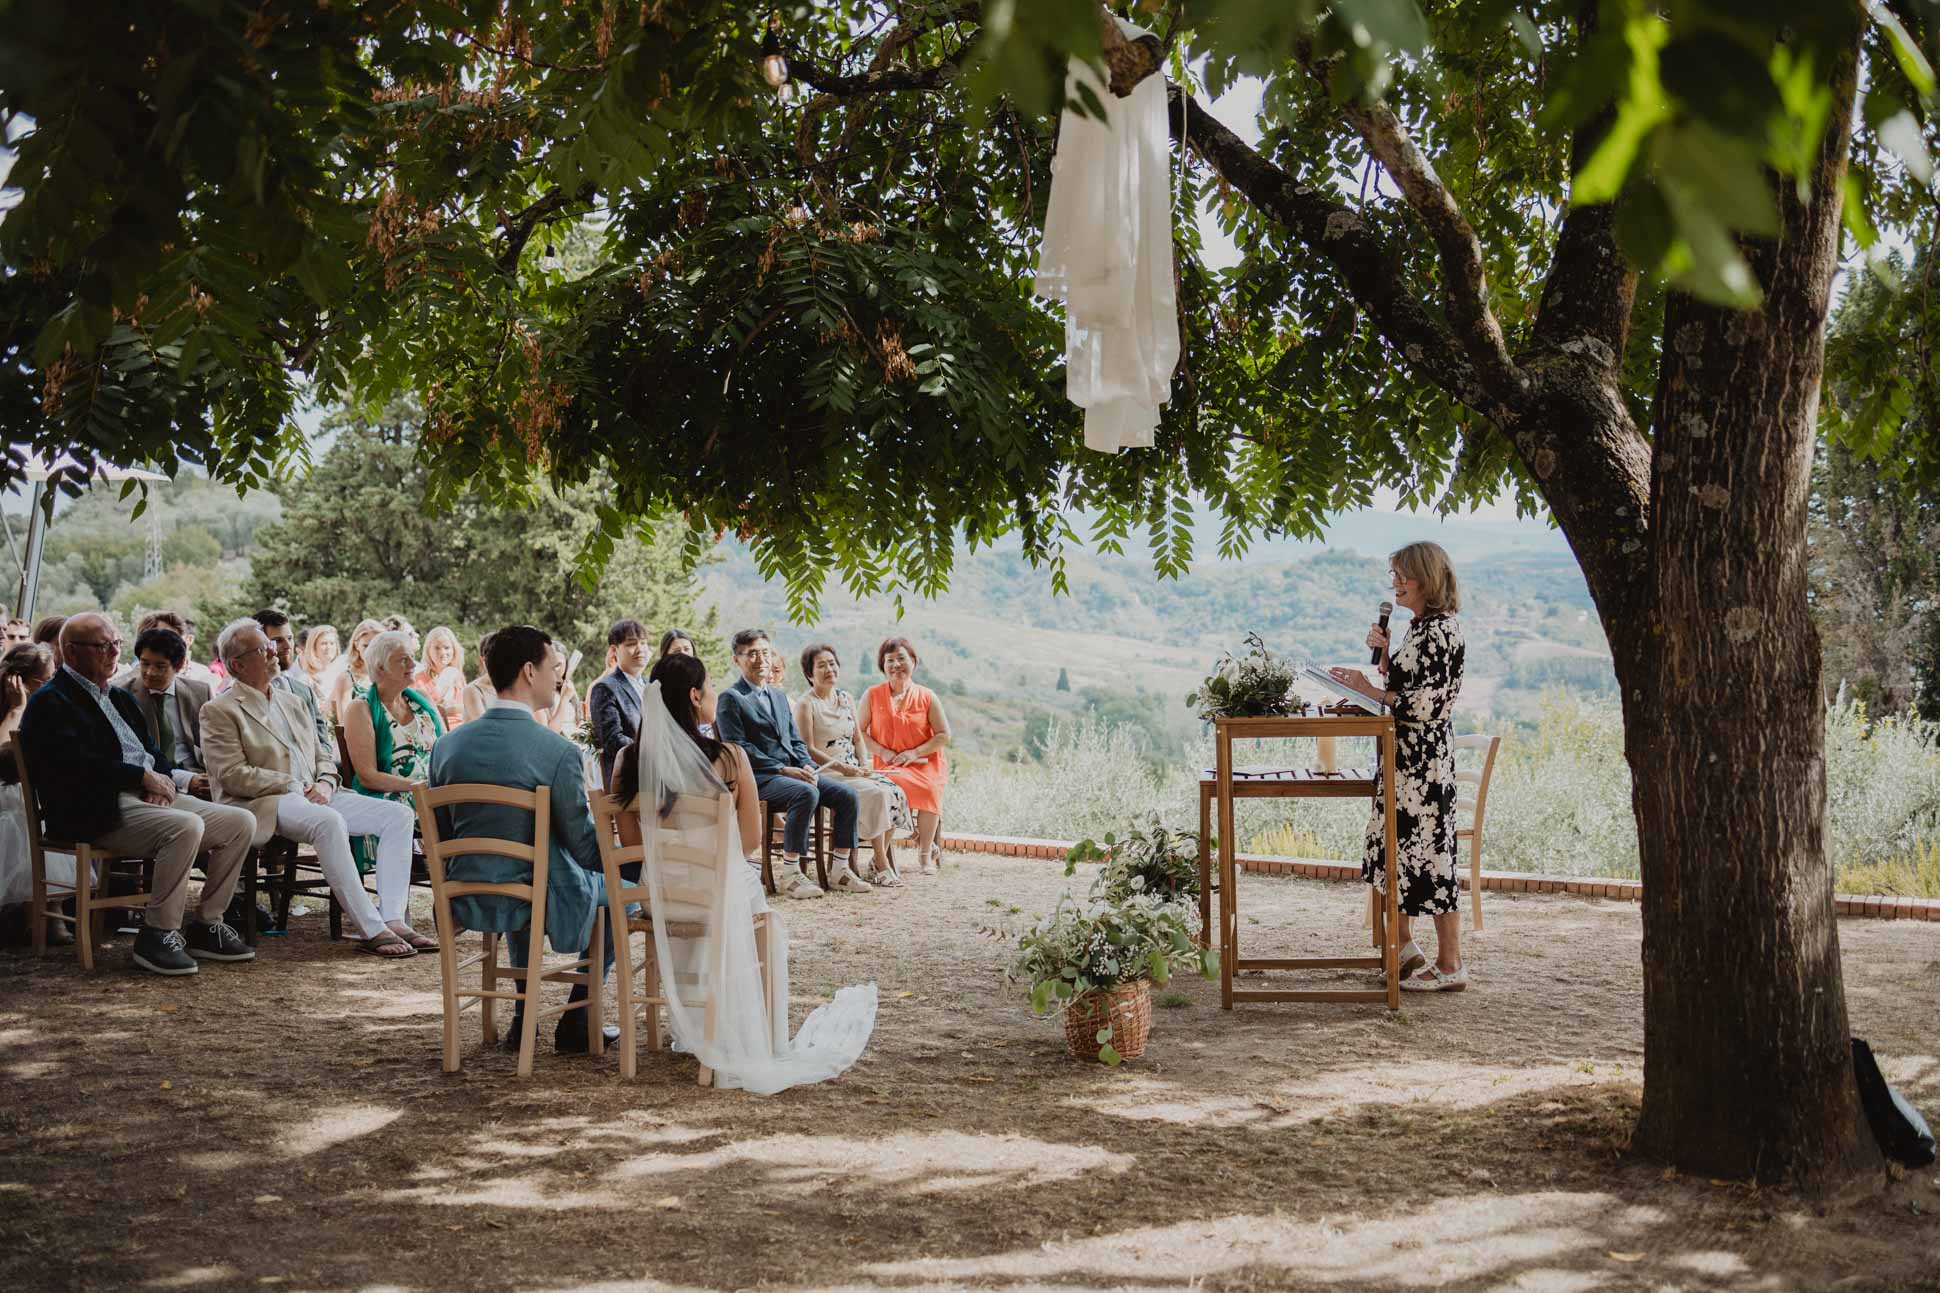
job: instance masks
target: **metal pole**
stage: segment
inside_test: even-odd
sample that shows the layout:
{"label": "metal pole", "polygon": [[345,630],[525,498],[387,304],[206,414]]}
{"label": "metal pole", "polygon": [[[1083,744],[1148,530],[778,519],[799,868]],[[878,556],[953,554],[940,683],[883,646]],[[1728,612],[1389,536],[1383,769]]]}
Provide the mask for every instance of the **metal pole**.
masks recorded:
{"label": "metal pole", "polygon": [[46,530],[46,519],[43,504],[47,486],[44,481],[36,481],[31,491],[27,533],[14,614],[18,618],[31,620],[37,595]]}

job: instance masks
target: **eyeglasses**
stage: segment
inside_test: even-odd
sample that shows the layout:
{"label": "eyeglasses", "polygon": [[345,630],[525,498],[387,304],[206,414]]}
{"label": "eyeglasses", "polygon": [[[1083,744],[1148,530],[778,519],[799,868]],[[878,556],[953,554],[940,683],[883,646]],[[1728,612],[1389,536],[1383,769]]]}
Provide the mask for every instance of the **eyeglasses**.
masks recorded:
{"label": "eyeglasses", "polygon": [[116,638],[111,640],[99,641],[91,641],[73,640],[68,645],[69,649],[76,648],[86,648],[103,650],[115,653],[119,653],[123,646],[123,639]]}
{"label": "eyeglasses", "polygon": [[252,655],[259,654],[267,656],[273,653],[273,648],[267,644],[259,646],[241,649],[235,652],[231,658],[235,661],[240,661]]}

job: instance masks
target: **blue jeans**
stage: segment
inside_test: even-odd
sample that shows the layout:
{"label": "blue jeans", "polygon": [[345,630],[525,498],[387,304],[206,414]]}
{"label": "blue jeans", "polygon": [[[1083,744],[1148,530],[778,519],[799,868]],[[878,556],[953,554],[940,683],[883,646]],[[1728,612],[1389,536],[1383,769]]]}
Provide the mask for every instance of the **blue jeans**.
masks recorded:
{"label": "blue jeans", "polygon": [[784,851],[798,855],[806,853],[809,831],[819,806],[831,808],[833,820],[833,849],[851,852],[855,847],[858,801],[853,789],[834,779],[823,777],[811,784],[779,773],[757,774],[756,781],[760,797],[771,806],[785,812]]}

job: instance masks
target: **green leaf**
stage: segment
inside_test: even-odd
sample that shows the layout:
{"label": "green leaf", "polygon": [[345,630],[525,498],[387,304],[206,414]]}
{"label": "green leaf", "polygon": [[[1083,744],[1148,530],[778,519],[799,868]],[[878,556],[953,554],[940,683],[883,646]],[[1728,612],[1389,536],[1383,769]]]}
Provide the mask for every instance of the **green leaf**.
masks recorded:
{"label": "green leaf", "polygon": [[1842,179],[1842,220],[1847,230],[1861,249],[1871,248],[1878,240],[1878,234],[1868,211],[1863,181],[1849,168]]}
{"label": "green leaf", "polygon": [[1658,187],[1648,179],[1639,179],[1626,188],[1616,207],[1615,230],[1619,245],[1633,263],[1645,268],[1655,268],[1662,265],[1672,248],[1676,235],[1675,225],[1670,209]]}
{"label": "green leaf", "polygon": [[1883,2],[1865,5],[1867,12],[1886,32],[1901,70],[1917,93],[1925,98],[1935,94],[1936,83],[1934,70],[1914,39],[1890,9]]}
{"label": "green leaf", "polygon": [[1762,149],[1694,124],[1667,128],[1660,132],[1652,148],[1661,182],[1667,190],[1676,187],[1707,208],[1732,231],[1770,237],[1779,230],[1770,174],[1762,163]]}
{"label": "green leaf", "polygon": [[1509,15],[1508,22],[1531,59],[1539,60],[1543,57],[1544,48],[1540,32],[1533,21],[1521,10],[1515,10]]}
{"label": "green leaf", "polygon": [[1746,309],[1757,307],[1763,295],[1728,228],[1705,204],[1679,186],[1666,186],[1663,191],[1686,250],[1686,261],[1675,277],[1678,288],[1713,304]]}
{"label": "green leaf", "polygon": [[1121,1063],[1123,1058],[1117,1050],[1109,1045],[1102,1045],[1098,1053],[1098,1060],[1106,1065],[1115,1067]]}
{"label": "green leaf", "polygon": [[1094,1040],[1098,1044],[1103,1045],[1108,1043],[1112,1040],[1113,1034],[1113,1027],[1108,1024],[1097,1031]]}
{"label": "green leaf", "polygon": [[1653,16],[1632,17],[1623,31],[1630,58],[1615,121],[1573,180],[1571,202],[1592,204],[1611,200],[1621,192],[1638,155],[1659,125],[1670,117],[1671,109],[1658,78],[1657,52],[1666,37],[1665,25]]}
{"label": "green leaf", "polygon": [[1335,11],[1357,45],[1365,48],[1384,47],[1416,55],[1425,47],[1428,37],[1426,22],[1415,0],[1337,0]]}
{"label": "green leaf", "polygon": [[1920,124],[1911,111],[1903,109],[1878,124],[1876,131],[1881,144],[1901,160],[1911,175],[1923,185],[1930,183],[1933,175],[1933,164],[1927,149]]}
{"label": "green leaf", "polygon": [[1716,29],[1699,31],[1666,44],[1660,55],[1660,75],[1664,88],[1711,128],[1763,144],[1770,135],[1772,122],[1784,112],[1784,104],[1766,57]]}

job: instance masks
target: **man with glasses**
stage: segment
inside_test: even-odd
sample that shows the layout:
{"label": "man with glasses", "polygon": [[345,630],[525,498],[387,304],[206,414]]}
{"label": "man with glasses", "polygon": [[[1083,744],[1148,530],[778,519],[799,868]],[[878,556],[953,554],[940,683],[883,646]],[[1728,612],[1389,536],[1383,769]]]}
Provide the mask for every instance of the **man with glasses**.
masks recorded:
{"label": "man with glasses", "polygon": [[299,645],[291,620],[287,615],[273,608],[266,608],[255,612],[252,617],[260,626],[271,647],[272,661],[276,668],[271,684],[272,689],[284,691],[296,696],[305,706],[316,729],[323,758],[332,765],[338,763],[339,756],[331,724],[323,718],[317,694],[311,683],[296,671],[296,655]]}
{"label": "man with glasses", "polygon": [[[110,617],[89,611],[69,618],[60,632],[62,667],[28,702],[19,733],[49,837],[64,842],[87,842],[122,853],[155,857],[151,899],[134,950],[135,964],[154,973],[173,976],[198,973],[201,960],[247,961],[256,955],[222,919],[251,842],[255,822],[247,811],[178,794],[169,755],[150,744],[143,710],[126,690],[110,686],[122,645]],[[208,852],[205,881],[194,917],[183,930],[190,868],[203,850]]]}

